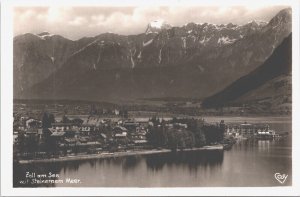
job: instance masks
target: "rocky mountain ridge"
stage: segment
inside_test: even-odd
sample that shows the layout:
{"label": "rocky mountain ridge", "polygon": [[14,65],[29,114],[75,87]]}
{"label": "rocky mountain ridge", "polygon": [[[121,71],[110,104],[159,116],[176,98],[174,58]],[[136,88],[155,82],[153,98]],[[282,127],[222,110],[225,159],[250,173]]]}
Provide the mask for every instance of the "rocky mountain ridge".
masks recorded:
{"label": "rocky mountain ridge", "polygon": [[218,25],[205,23],[201,24],[189,23],[181,27],[174,27],[162,22],[149,24],[144,34],[126,36],[109,33],[102,34],[95,37],[89,37],[74,41],[69,40],[57,35],[42,34],[38,35],[27,34],[14,37],[14,98],[75,98],[93,100],[132,99],[150,97],[196,97],[203,98],[220,90],[241,76],[248,73],[264,62],[274,50],[291,31],[291,12],[289,8],[279,12],[268,24],[254,21],[241,26],[232,24]]}

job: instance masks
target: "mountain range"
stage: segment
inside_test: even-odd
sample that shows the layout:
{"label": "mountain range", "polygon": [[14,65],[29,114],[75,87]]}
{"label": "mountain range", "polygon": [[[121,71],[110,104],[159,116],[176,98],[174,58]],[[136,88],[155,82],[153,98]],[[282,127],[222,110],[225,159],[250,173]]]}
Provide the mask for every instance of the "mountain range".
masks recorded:
{"label": "mountain range", "polygon": [[220,25],[205,23],[200,24],[190,23],[180,27],[174,27],[162,21],[152,21],[146,28],[145,33],[127,36],[110,33],[106,33],[93,37],[87,37],[74,41],[70,40],[58,35],[53,35],[47,32],[36,34],[28,33],[14,37],[14,98],[21,99],[73,99],[99,101],[131,100],[145,98],[178,97],[204,99],[221,91],[235,81],[258,68],[272,55],[275,50],[291,32],[291,8],[286,8],[275,15],[269,22],[253,21],[243,25],[225,24]]}

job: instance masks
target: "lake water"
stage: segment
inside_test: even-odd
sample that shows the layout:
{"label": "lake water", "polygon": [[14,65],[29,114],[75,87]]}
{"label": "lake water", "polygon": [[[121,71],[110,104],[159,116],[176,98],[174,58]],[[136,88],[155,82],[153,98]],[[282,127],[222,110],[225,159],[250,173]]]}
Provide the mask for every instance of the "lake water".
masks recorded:
{"label": "lake water", "polygon": [[[193,187],[226,186],[286,186],[292,184],[292,152],[291,133],[289,137],[276,140],[249,140],[241,141],[234,145],[231,150],[225,151],[204,151],[177,153],[169,153],[150,155],[100,159],[96,159],[83,161],[62,162],[47,164],[14,165],[14,187],[46,187],[50,186],[57,187],[158,187]],[[26,172],[35,172],[35,174],[48,174],[49,172],[58,174],[57,180],[64,180],[64,183],[43,184],[21,184],[19,180],[25,180]],[[271,129],[290,132],[291,128],[291,124],[276,123],[271,123]],[[286,180],[283,185],[277,181],[274,176],[275,172],[288,175]],[[80,183],[65,183],[67,178],[74,179],[80,179]]]}

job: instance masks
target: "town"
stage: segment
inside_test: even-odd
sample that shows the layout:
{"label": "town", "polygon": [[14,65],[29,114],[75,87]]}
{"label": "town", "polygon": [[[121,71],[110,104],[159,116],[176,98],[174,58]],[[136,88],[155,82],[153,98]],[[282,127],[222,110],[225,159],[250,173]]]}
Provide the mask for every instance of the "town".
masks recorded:
{"label": "town", "polygon": [[26,109],[26,113],[19,112],[24,108],[20,107],[15,107],[13,128],[14,142],[14,160],[21,160],[51,158],[56,158],[66,156],[86,154],[112,154],[118,152],[135,151],[157,149],[168,149],[174,151],[189,148],[198,148],[207,145],[215,145],[220,143],[224,140],[225,126],[224,122],[215,125],[207,124],[204,119],[182,118],[172,118],[167,120],[161,117],[155,116],[148,118],[136,118],[128,117],[128,112],[120,109],[101,109],[101,114],[95,112],[95,107],[91,106],[90,111],[88,116],[70,116],[65,114],[58,118],[56,114],[45,111],[44,112],[34,113],[30,110]]}
{"label": "town", "polygon": [[14,157],[15,161],[22,160],[46,159],[85,155],[113,155],[117,153],[157,150],[169,150],[174,151],[205,147],[220,149],[220,145],[225,150],[230,149],[237,139],[245,139],[254,137],[262,139],[274,138],[280,136],[274,131],[269,129],[269,125],[254,125],[245,123],[237,125],[229,124],[223,121],[214,123],[207,123],[203,118],[183,117],[178,117],[166,118],[153,115],[149,118],[129,117],[127,110],[115,109],[107,109],[103,108],[99,111],[95,106],[91,105],[89,114],[85,116],[77,116],[64,114],[57,118],[60,115],[45,111],[39,111],[39,115],[31,113],[23,113],[15,109],[14,116],[13,130],[14,142]]}

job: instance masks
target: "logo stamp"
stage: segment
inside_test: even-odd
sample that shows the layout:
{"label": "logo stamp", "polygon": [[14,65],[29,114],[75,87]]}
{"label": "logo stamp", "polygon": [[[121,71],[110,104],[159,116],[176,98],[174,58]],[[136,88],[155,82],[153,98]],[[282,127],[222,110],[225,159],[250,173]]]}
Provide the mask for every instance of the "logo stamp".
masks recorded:
{"label": "logo stamp", "polygon": [[288,176],[289,175],[279,173],[275,173],[274,176],[277,181],[282,184],[284,184]]}

